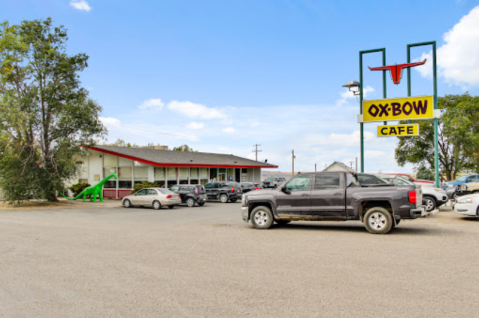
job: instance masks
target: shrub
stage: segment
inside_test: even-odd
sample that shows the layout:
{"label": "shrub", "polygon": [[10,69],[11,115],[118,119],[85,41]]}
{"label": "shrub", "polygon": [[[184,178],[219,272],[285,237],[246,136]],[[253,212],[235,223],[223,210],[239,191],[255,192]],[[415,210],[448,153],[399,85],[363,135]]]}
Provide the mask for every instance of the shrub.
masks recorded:
{"label": "shrub", "polygon": [[133,194],[137,192],[142,189],[147,188],[154,187],[158,187],[160,186],[156,183],[148,182],[143,182],[141,183],[136,183],[134,186],[132,193]]}
{"label": "shrub", "polygon": [[75,197],[79,194],[86,188],[90,186],[90,184],[86,183],[78,183],[69,187],[69,189],[73,192],[73,196]]}

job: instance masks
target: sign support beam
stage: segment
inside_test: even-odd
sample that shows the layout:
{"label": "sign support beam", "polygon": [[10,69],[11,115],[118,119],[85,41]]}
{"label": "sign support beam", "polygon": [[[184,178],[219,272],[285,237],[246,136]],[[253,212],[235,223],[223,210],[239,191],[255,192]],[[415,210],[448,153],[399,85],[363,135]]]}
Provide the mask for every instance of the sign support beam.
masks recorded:
{"label": "sign support beam", "polygon": [[[410,55],[410,49],[413,47],[417,47],[421,46],[432,45],[433,61],[433,79],[434,101],[434,110],[438,109],[437,100],[437,76],[436,45],[436,41],[431,41],[427,42],[423,42],[410,44],[407,45],[407,62],[410,63],[411,56]],[[439,175],[438,140],[438,118],[434,118],[434,140],[435,156],[434,160],[435,176],[435,187],[439,189]],[[411,96],[411,71],[409,67],[407,70],[407,82],[408,96]]]}
{"label": "sign support beam", "polygon": [[[362,116],[362,112],[363,96],[364,98],[363,91],[363,54],[368,54],[373,53],[382,52],[382,58],[383,66],[386,66],[386,48],[377,48],[379,49],[365,50],[359,52],[359,65],[360,77],[359,81],[360,85],[360,113]],[[360,149],[361,173],[364,173],[364,124],[362,121],[360,124]],[[386,81],[386,71],[383,71],[383,98],[387,98]],[[387,123],[385,120],[384,124],[386,125]]]}

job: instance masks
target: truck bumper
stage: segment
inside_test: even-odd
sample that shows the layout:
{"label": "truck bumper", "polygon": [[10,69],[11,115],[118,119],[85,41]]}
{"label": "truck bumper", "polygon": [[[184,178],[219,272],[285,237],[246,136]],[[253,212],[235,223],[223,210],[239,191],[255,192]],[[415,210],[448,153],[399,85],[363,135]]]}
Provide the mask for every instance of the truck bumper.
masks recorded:
{"label": "truck bumper", "polygon": [[248,215],[249,217],[248,212],[248,207],[241,207],[241,211],[242,217],[244,222],[248,223],[249,222]]}
{"label": "truck bumper", "polygon": [[421,206],[420,208],[412,209],[410,210],[410,214],[411,218],[415,218],[424,217],[425,215],[425,208]]}

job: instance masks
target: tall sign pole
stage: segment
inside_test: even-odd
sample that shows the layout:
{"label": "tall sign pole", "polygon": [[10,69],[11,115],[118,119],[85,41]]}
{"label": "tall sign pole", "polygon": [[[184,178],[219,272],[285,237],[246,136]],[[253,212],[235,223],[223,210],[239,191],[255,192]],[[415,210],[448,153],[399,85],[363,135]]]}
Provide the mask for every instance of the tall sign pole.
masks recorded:
{"label": "tall sign pole", "polygon": [[[360,85],[360,114],[363,115],[363,106],[362,108],[364,94],[363,91],[363,55],[373,53],[382,52],[382,58],[383,66],[387,65],[386,64],[386,48],[377,48],[379,49],[365,50],[359,52],[359,65],[360,77],[359,81]],[[360,124],[360,160],[361,172],[364,173],[364,124],[362,121]],[[383,98],[387,98],[386,87],[386,71],[383,71]],[[386,125],[387,123],[385,120],[384,124]]]}
{"label": "tall sign pole", "polygon": [[[438,110],[437,99],[437,73],[436,50],[436,41],[431,41],[427,42],[423,42],[410,44],[407,45],[407,62],[410,63],[410,49],[413,47],[417,47],[421,46],[432,45],[433,61],[433,80],[434,102],[434,110]],[[435,187],[439,189],[439,173],[438,142],[438,119],[437,116],[434,120],[434,140],[435,156],[434,160],[435,170]],[[407,74],[408,96],[411,96],[411,72],[408,67]]]}

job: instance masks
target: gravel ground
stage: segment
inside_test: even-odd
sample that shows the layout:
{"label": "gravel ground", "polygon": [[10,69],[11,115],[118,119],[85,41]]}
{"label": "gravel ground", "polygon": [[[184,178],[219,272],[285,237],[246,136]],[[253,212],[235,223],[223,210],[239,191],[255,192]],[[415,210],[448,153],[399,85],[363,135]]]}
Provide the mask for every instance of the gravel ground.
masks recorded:
{"label": "gravel ground", "polygon": [[422,219],[403,222],[389,235],[370,235],[359,222],[330,222],[314,223],[300,222],[267,230],[256,230],[243,223],[240,216],[240,204],[224,204],[210,202],[205,207],[165,209],[158,211],[150,209],[125,209],[110,203],[101,207],[85,204],[74,208],[0,210],[0,317],[169,317],[310,317],[367,316],[414,317],[451,316],[472,317],[478,315],[479,278],[477,273],[479,261],[479,220],[444,212]]}

